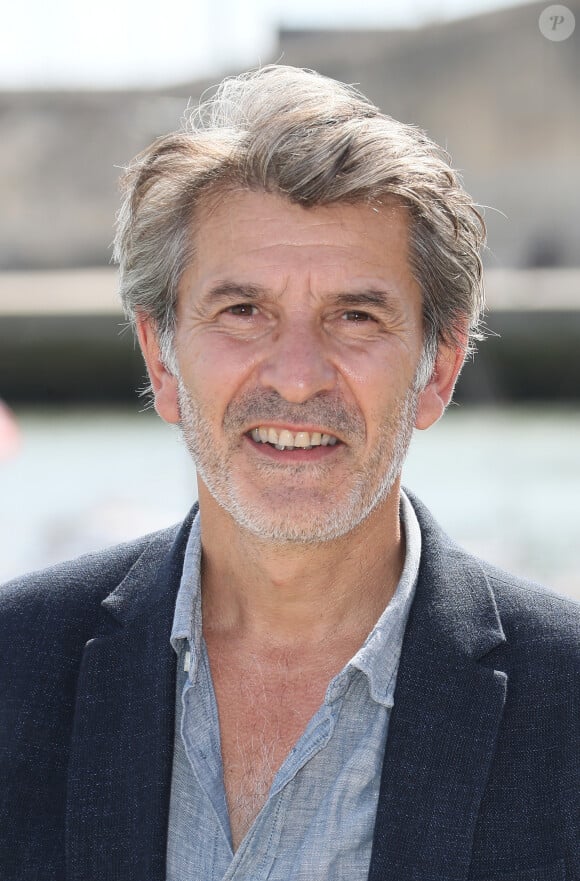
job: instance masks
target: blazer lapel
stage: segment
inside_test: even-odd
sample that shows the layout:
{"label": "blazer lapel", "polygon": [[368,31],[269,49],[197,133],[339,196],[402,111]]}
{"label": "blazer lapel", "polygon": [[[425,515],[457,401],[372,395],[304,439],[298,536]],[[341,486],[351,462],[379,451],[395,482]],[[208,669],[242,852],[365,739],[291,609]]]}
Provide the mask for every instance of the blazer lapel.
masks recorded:
{"label": "blazer lapel", "polygon": [[450,542],[433,522],[429,514],[413,499],[422,530],[423,550],[417,590],[404,641],[384,760],[370,869],[369,881],[458,881],[468,876],[474,829],[494,750],[506,695],[507,676],[484,662],[485,655],[505,640],[491,588],[477,562]]}
{"label": "blazer lapel", "polygon": [[102,619],[94,639],[87,642],[79,674],[67,793],[67,881],[85,881],[92,878],[102,881],[162,881],[165,877],[165,854],[172,765],[176,660],[169,642],[176,594],[182,572],[183,556],[195,507],[172,544],[166,537],[152,541],[116,590],[102,604]]}

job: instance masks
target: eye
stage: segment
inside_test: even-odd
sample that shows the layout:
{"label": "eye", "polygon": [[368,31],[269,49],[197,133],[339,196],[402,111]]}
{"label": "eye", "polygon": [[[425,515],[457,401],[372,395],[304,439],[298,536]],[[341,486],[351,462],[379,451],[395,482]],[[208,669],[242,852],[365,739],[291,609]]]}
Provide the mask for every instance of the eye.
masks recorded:
{"label": "eye", "polygon": [[348,321],[355,323],[362,323],[375,320],[371,315],[363,311],[357,310],[350,310],[343,313],[343,318]]}
{"label": "eye", "polygon": [[256,306],[250,303],[240,303],[229,307],[225,311],[226,313],[242,317],[253,317],[259,312]]}

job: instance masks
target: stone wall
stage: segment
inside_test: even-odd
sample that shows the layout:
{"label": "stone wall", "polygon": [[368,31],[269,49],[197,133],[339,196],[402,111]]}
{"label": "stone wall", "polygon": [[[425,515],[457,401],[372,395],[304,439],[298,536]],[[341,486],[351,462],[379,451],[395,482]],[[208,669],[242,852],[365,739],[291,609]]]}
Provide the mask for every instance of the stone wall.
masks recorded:
{"label": "stone wall", "polygon": [[[387,112],[426,129],[433,138],[448,148],[476,200],[496,210],[486,210],[491,245],[485,259],[489,266],[579,266],[580,225],[577,204],[580,191],[580,106],[577,95],[580,82],[580,0],[568,0],[578,22],[574,35],[564,42],[551,42],[539,33],[538,18],[546,3],[535,3],[453,22],[406,31],[282,31],[273,58],[283,58],[284,63],[306,66],[348,82],[354,82]],[[185,83],[158,91],[0,93],[0,270],[105,265],[110,261],[119,168],[157,136],[177,127],[189,99],[195,103],[209,82]]]}

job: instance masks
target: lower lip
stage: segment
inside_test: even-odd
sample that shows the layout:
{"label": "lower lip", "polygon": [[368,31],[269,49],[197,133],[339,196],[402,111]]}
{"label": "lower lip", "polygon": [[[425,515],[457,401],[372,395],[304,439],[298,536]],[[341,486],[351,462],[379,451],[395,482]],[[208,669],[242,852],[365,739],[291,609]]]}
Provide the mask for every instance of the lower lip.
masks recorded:
{"label": "lower lip", "polygon": [[277,449],[272,445],[254,441],[254,440],[246,435],[243,437],[252,447],[257,452],[271,459],[279,462],[298,463],[318,462],[326,459],[336,454],[343,445],[339,442],[333,445],[323,445],[315,446],[308,450],[297,448],[282,451]]}

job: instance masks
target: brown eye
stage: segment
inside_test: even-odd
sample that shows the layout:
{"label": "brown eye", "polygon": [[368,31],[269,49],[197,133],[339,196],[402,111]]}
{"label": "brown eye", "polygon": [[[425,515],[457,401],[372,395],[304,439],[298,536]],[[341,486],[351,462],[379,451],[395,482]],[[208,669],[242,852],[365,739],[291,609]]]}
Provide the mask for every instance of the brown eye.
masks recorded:
{"label": "brown eye", "polygon": [[257,309],[254,305],[247,303],[240,303],[230,307],[225,311],[231,314],[243,317],[252,317],[257,313]]}
{"label": "brown eye", "polygon": [[349,310],[343,314],[344,318],[349,321],[357,323],[362,323],[368,321],[373,321],[372,316],[365,312],[357,310]]}

